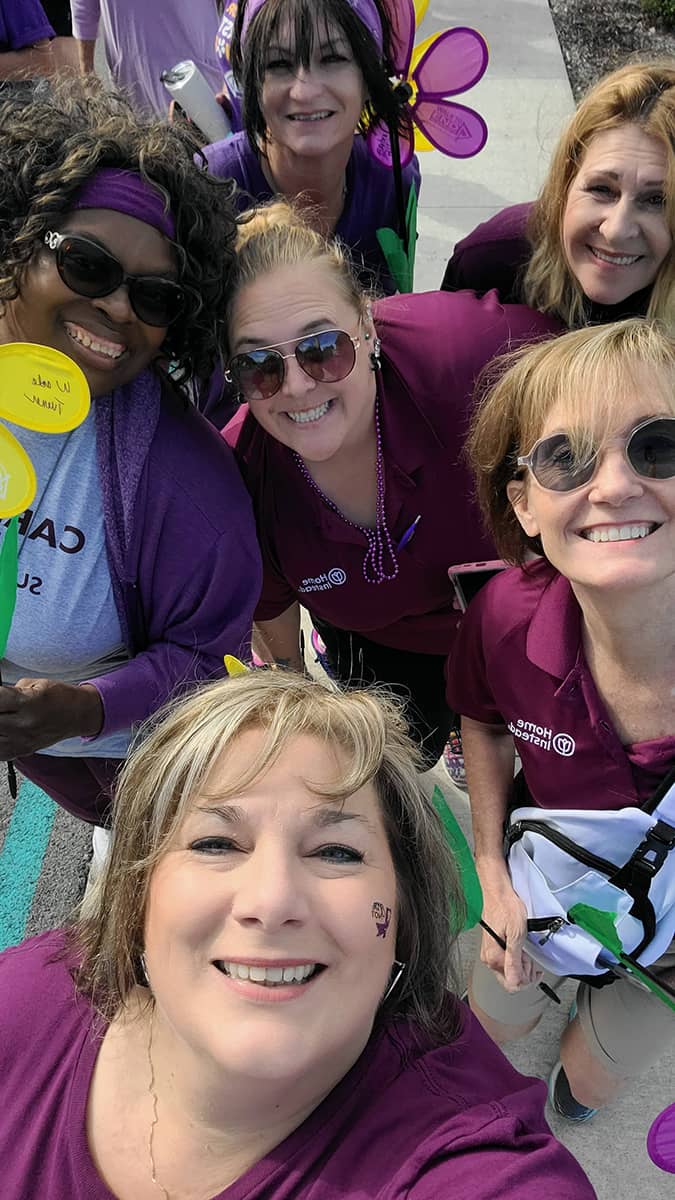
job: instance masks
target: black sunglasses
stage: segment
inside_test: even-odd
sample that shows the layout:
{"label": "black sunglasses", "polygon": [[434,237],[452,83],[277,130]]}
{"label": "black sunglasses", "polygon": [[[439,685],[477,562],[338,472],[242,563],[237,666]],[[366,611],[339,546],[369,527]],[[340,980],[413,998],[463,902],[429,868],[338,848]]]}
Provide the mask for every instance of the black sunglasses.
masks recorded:
{"label": "black sunglasses", "polygon": [[131,275],[126,273],[118,259],[97,243],[79,235],[63,234],[49,231],[44,235],[44,243],[56,256],[56,265],[60,278],[74,293],[93,299],[110,295],[122,285],[127,287],[130,304],[136,316],[147,325],[167,328],[181,313],[185,305],[185,293],[181,285],[175,281],[158,275]]}
{"label": "black sunglasses", "polygon": [[[583,459],[577,458],[569,435],[563,431],[543,438],[536,442],[529,454],[517,458],[517,465],[529,469],[540,486],[550,491],[569,492],[578,489],[591,481],[597,469],[600,455],[599,448]],[[648,418],[636,426],[626,437],[624,452],[627,463],[638,476],[649,479],[664,480],[675,477],[675,417]]]}
{"label": "black sunglasses", "polygon": [[[234,356],[230,361],[225,378],[236,386],[244,400],[253,401],[270,398],[280,390],[285,376],[285,360],[294,357],[304,373],[317,382],[337,382],[347,378],[354,368],[360,340],[341,330],[327,330],[298,339],[290,339],[273,347],[262,347]],[[282,354],[277,347],[295,343],[294,350],[289,354]]]}

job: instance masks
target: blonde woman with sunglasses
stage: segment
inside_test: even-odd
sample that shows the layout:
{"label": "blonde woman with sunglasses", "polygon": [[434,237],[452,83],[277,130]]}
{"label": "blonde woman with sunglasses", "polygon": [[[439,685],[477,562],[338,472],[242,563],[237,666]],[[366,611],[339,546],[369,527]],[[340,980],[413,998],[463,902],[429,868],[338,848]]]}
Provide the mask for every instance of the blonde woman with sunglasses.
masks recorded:
{"label": "blonde woman with sunglasses", "polygon": [[[448,698],[460,710],[478,870],[484,892],[484,918],[506,942],[505,952],[485,934],[470,991],[471,1007],[499,1043],[524,1035],[536,1025],[547,1002],[531,958],[523,954],[526,910],[512,886],[504,857],[503,830],[509,809],[520,803],[548,809],[616,810],[645,803],[675,765],[675,341],[655,324],[637,319],[571,333],[520,355],[483,399],[468,443],[483,511],[501,554],[515,566],[490,582],[469,606],[450,665]],[[659,1057],[675,1035],[674,1013],[653,996],[621,978],[602,988],[578,987],[575,1016],[565,1031],[550,1086],[554,1110],[571,1120],[586,1121]],[[672,947],[651,969],[675,983],[675,953]],[[514,751],[522,760],[522,774],[514,787]],[[612,849],[599,843],[592,848],[600,855]],[[550,988],[561,981],[549,975]]]}
{"label": "blonde woman with sunglasses", "polygon": [[438,293],[389,297],[373,304],[356,279],[340,247],[324,239],[286,205],[278,202],[243,222],[226,315],[230,380],[245,404],[224,433],[237,452],[256,510],[266,575],[255,619],[273,660],[300,669],[300,605],[307,607],[326,646],[330,669],[346,685],[375,680],[389,684],[407,698],[410,724],[430,766],[440,757],[453,717],[445,702],[444,665],[459,623],[447,574],[450,564],[494,557],[485,536],[462,453],[475,377],[488,360],[509,343],[543,336],[557,329],[553,323],[523,307],[502,308],[496,300]]}

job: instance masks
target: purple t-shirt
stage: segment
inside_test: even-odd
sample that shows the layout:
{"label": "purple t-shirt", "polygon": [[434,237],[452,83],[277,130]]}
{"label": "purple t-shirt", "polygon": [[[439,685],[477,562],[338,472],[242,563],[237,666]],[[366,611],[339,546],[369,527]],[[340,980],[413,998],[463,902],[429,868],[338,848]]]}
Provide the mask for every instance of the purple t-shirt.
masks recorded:
{"label": "purple t-shirt", "polygon": [[615,810],[647,800],[675,762],[675,735],[623,747],[597,691],[583,651],[581,611],[567,579],[543,559],[524,568],[512,568],[493,578],[476,596],[467,610],[448,668],[447,702],[464,716],[488,725],[506,725],[513,735],[531,802],[545,808]]}
{"label": "purple t-shirt", "polygon": [[106,60],[114,82],[130,91],[140,110],[166,116],[171,98],[160,80],[161,73],[183,60],[192,59],[204,75],[215,95],[222,88],[222,73],[215,54],[215,36],[219,20],[215,0],[166,0],[159,6],[147,0],[71,0],[73,34],[77,39],[92,40],[97,38],[100,24]]}
{"label": "purple t-shirt", "polygon": [[382,343],[383,363],[379,386],[388,527],[395,546],[419,515],[413,538],[397,555],[399,570],[395,579],[378,584],[367,583],[363,575],[366,535],[329,509],[301,473],[290,450],[265,433],[244,409],[226,428],[225,437],[236,449],[254,502],[263,557],[264,581],[256,619],[272,620],[298,599],[311,613],[339,628],[357,632],[382,645],[414,652],[441,655],[450,652],[459,619],[447,573],[450,565],[496,557],[493,546],[485,533],[463,449],[476,375],[501,349],[559,331],[559,325],[525,307],[501,307],[494,293],[480,300],[471,294],[420,293],[388,297],[374,305],[375,324]]}
{"label": "purple t-shirt", "polygon": [[39,0],[0,0],[0,53],[8,51],[16,51],[44,39],[54,39],[55,33]]}
{"label": "purple t-shirt", "polygon": [[[344,208],[335,230],[335,236],[350,249],[357,271],[365,286],[390,294],[397,290],[387,268],[376,235],[377,229],[385,227],[396,228],[397,217],[393,172],[375,160],[362,137],[357,135],[347,167],[346,178],[347,189]],[[246,134],[241,131],[228,139],[206,147],[204,151],[211,173],[219,177],[235,178],[240,191],[235,201],[240,212],[255,203],[271,199],[274,195],[262,171],[258,155],[252,150]],[[414,158],[402,173],[406,200],[411,186],[420,191],[420,174],[418,160]]]}
{"label": "purple t-shirt", "polygon": [[[543,1116],[544,1082],[520,1076],[486,1035],[468,1009],[462,1006],[460,1035],[449,1045],[435,1046],[408,1022],[399,1022],[374,1035],[354,1067],[300,1127],[213,1200],[440,1200],[502,1200],[506,1195],[531,1200],[593,1200],[594,1191],[578,1164],[550,1133]],[[3,1097],[0,1113],[0,1154],[3,1200],[114,1200],[94,1166],[86,1135],[86,1109],[93,1069],[105,1028],[84,997],[77,996],[66,962],[53,958],[63,947],[63,934],[57,931],[37,937],[0,955],[0,1075]]]}

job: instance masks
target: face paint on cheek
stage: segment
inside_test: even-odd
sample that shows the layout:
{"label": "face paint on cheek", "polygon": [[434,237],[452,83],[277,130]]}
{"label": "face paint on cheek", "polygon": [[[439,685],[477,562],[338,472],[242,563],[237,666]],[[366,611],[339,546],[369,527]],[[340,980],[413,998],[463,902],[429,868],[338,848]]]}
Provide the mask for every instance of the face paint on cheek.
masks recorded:
{"label": "face paint on cheek", "polygon": [[386,907],[380,902],[375,901],[372,906],[371,913],[372,918],[376,923],[376,937],[385,939],[390,925],[392,911],[390,907]]}

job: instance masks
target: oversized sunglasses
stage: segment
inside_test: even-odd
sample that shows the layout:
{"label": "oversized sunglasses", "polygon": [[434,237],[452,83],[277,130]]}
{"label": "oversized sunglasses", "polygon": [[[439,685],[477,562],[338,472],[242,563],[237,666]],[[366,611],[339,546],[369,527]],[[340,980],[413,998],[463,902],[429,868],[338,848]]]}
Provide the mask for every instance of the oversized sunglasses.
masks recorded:
{"label": "oversized sunglasses", "polygon": [[68,288],[79,295],[94,299],[110,295],[122,285],[126,286],[131,307],[138,318],[145,324],[158,327],[168,327],[181,313],[185,305],[185,292],[179,283],[159,275],[131,275],[126,273],[118,259],[103,247],[83,236],[46,232],[43,243],[56,254],[56,266],[60,277]]}
{"label": "oversized sunglasses", "polygon": [[[563,431],[538,440],[528,455],[518,457],[517,466],[528,468],[539,485],[548,490],[560,492],[574,491],[590,482],[596,472],[600,456],[599,447],[582,459],[577,456],[569,435]],[[675,477],[675,417],[658,417],[645,420],[639,424],[626,436],[624,452],[627,463],[637,476],[650,479],[663,480]]]}
{"label": "oversized sunglasses", "polygon": [[[225,378],[235,385],[244,400],[249,401],[269,399],[279,391],[284,381],[286,360],[294,357],[304,373],[317,382],[338,382],[348,377],[355,367],[356,352],[360,345],[360,339],[340,330],[327,330],[297,339],[290,339],[273,347],[262,347],[236,355],[231,359]],[[295,343],[294,350],[288,354],[281,354],[278,347]]]}

